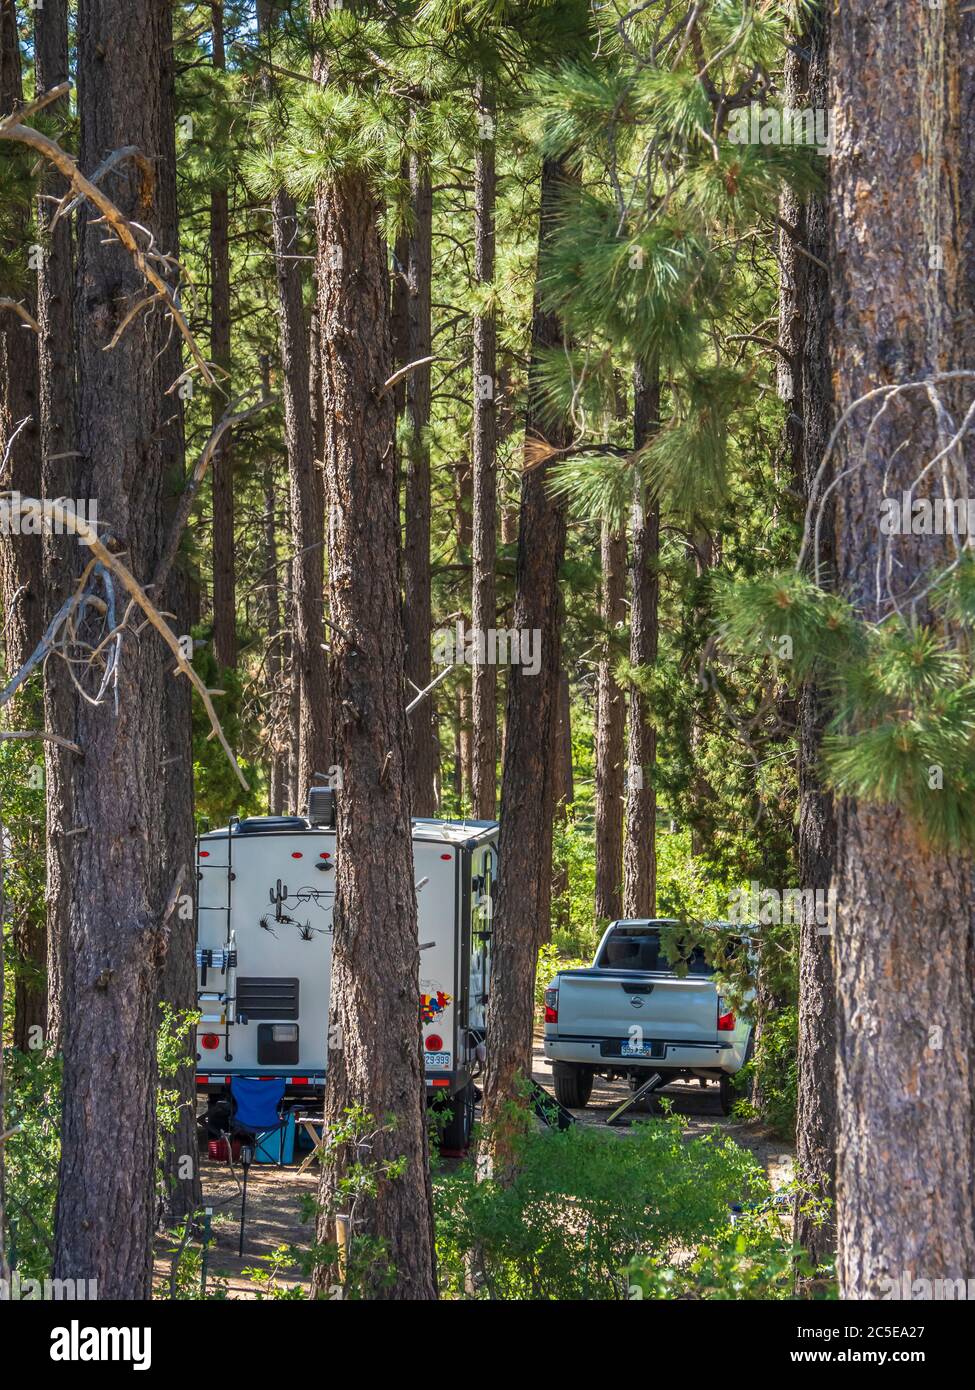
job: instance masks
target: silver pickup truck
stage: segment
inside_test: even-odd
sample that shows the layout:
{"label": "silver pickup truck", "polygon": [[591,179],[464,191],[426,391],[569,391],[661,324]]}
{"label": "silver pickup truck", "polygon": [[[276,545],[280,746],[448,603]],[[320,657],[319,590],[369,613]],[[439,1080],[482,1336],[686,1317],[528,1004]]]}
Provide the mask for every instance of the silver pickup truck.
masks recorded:
{"label": "silver pickup truck", "polygon": [[700,946],[689,947],[678,972],[665,956],[661,929],[680,925],[665,919],[613,921],[603,936],[591,967],[561,971],[545,992],[544,1055],[552,1062],[557,1100],[568,1108],[586,1107],[596,1075],[628,1078],[634,1090],[654,1071],[666,1082],[681,1078],[716,1079],[720,1084],[721,1110],[727,1115],[733,1102],[731,1079],[751,1057],[751,1025],[721,997],[714,969]]}

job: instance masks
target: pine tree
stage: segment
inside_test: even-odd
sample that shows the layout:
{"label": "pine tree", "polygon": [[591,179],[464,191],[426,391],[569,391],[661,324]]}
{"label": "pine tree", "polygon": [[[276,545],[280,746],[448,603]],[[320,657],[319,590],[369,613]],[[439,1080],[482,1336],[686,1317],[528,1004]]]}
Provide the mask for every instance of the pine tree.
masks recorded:
{"label": "pine tree", "polygon": [[[45,497],[78,497],[77,435],[74,336],[74,240],[71,220],[65,217],[52,226],[52,205],[42,196],[37,201],[39,239],[44,249],[37,275],[39,338],[39,423],[42,458],[42,492]],[[66,833],[73,827],[71,761],[75,755],[50,741],[45,749],[47,998],[46,1005],[47,1041],[56,1052],[60,1046],[63,1021],[62,1005],[68,925],[70,846]],[[69,80],[68,0],[50,0],[34,12],[35,87],[39,93],[51,91]],[[44,677],[44,727],[72,743],[76,742],[74,724],[75,704],[69,678],[60,663],[49,663]],[[42,558],[45,626],[50,622],[73,581],[73,554],[58,536],[43,539]],[[49,170],[42,179],[42,193],[60,199],[66,190],[63,178]],[[66,96],[45,109],[61,128],[71,114]],[[54,132],[64,139],[62,128]]]}
{"label": "pine tree", "polygon": [[[376,1133],[369,1161],[401,1161],[402,1171],[396,1181],[382,1181],[361,1215],[363,1229],[352,1238],[379,1240],[393,1280],[383,1281],[378,1263],[364,1276],[371,1296],[378,1298],[435,1298],[433,1230],[417,995],[419,960],[410,827],[410,781],[406,763],[405,656],[400,611],[398,561],[399,510],[394,467],[394,405],[386,384],[391,374],[390,308],[385,248],[379,232],[380,194],[352,136],[346,153],[321,180],[316,200],[319,307],[325,404],[325,461],[332,518],[329,533],[330,615],[333,632],[333,691],[342,792],[339,803],[330,1018],[341,1044],[329,1052],[325,1107],[326,1123],[338,1128],[357,1110],[384,1127],[392,1117],[396,1128]],[[333,1241],[342,1180],[358,1155],[347,1142],[322,1174],[319,1240]],[[323,5],[312,12],[323,25],[314,67],[324,103],[347,100]],[[338,34],[344,22],[368,25],[368,14],[338,15]],[[361,535],[370,538],[370,564],[363,564],[358,547]]]}
{"label": "pine tree", "polygon": [[[79,700],[75,730],[85,758],[72,763],[72,806],[83,833],[74,836],[70,874],[69,957],[64,992],[64,1049],[62,1141],[54,1252],[54,1277],[95,1280],[102,1298],[150,1297],[156,1157],[156,999],[172,904],[164,818],[158,814],[157,785],[164,754],[161,724],[166,665],[160,645],[145,639],[126,644],[117,675],[118,713],[110,700],[94,705]],[[128,306],[145,294],[142,277],[129,255],[89,218],[80,232],[78,279],[79,448],[82,454],[80,495],[98,500],[99,519],[138,574],[152,576],[164,542],[164,480],[182,446],[166,393],[169,325],[162,314],[149,315],[105,352]],[[136,5],[106,0],[81,6],[77,20],[81,167],[95,168],[106,152],[129,145],[158,154],[170,145],[171,116],[162,78],[171,35],[168,10],[143,0]],[[118,207],[161,237],[167,223],[176,166],[162,157],[155,166],[152,186],[131,161],[117,168],[114,191]],[[127,1135],[127,1162],[117,1163],[117,1133]]]}
{"label": "pine tree", "polygon": [[[863,731],[838,765],[851,771],[837,814],[838,1156],[839,1285],[842,1298],[877,1298],[910,1268],[929,1278],[952,1278],[975,1263],[975,1228],[971,1204],[973,1100],[970,1069],[975,1021],[968,977],[974,922],[970,855],[936,845],[893,798],[868,799],[848,783],[872,780],[867,761],[893,760],[899,743],[906,757],[932,766],[939,762],[896,716],[893,725]],[[975,27],[956,7],[914,8],[893,4],[871,8],[871,43],[860,42],[865,7],[855,2],[832,14],[830,63],[836,130],[830,182],[835,232],[832,371],[840,416],[872,388],[901,385],[971,366],[973,316],[971,262],[972,134],[931,103],[946,83],[960,82],[962,109],[972,100],[970,53]],[[954,561],[949,541],[909,536],[885,544],[878,523],[882,498],[909,488],[951,438],[923,386],[901,393],[889,412],[858,408],[837,444],[836,573],[844,594],[869,623],[904,615],[903,657],[893,645],[889,681],[909,706],[929,680],[936,708],[951,699],[944,679],[951,649],[938,661],[940,642],[960,639],[954,623],[924,637],[933,615],[924,591],[937,569]],[[963,439],[950,453],[954,493],[970,495],[971,442]],[[961,422],[971,397],[970,381],[938,387],[952,420]],[[899,189],[896,225],[875,197],[856,197],[868,166],[873,188]],[[889,73],[903,73],[902,102],[890,103]],[[917,794],[933,804],[929,818],[937,818],[942,789]],[[877,589],[886,551],[896,564]],[[959,768],[945,761],[945,783],[955,781]],[[859,135],[854,143],[849,122],[855,110]]]}
{"label": "pine tree", "polygon": [[624,530],[604,520],[601,530],[602,591],[600,615],[604,630],[603,649],[598,666],[596,708],[596,818],[595,833],[596,879],[595,906],[597,918],[615,920],[622,915],[621,881],[623,846],[624,741],[626,717],[625,698],[614,674],[617,658],[613,637],[623,624],[625,612],[624,597],[626,565],[626,538]]}
{"label": "pine tree", "polygon": [[[0,283],[0,436],[4,487],[29,497],[39,495],[41,480],[41,447],[37,339],[34,295],[27,295],[32,191],[29,165],[19,151],[8,161],[4,215],[0,227],[0,272],[7,283]],[[3,642],[8,672],[13,675],[36,648],[43,632],[41,541],[34,535],[4,534],[0,540],[0,601],[4,615]],[[43,915],[38,906],[19,901],[12,908],[11,941],[15,963],[14,1012],[14,1044],[23,1050],[45,1021],[44,963],[46,954]],[[0,112],[13,112],[24,98],[19,30],[13,0],[4,0],[0,12]],[[40,692],[36,684],[4,712],[14,729],[36,729],[42,722]],[[39,854],[39,826],[20,816],[7,826],[15,841],[15,855],[26,861]]]}
{"label": "pine tree", "polygon": [[[333,764],[326,656],[323,643],[322,609],[324,598],[324,492],[316,460],[310,385],[310,334],[305,315],[300,229],[297,202],[287,189],[279,186],[272,196],[271,211],[276,273],[285,428],[289,467],[294,589],[293,659],[298,675],[299,714],[296,740],[298,753],[297,788],[292,798],[295,811],[304,812],[316,774],[327,776]],[[266,97],[273,99],[273,8],[262,0],[258,7],[259,27],[264,36],[268,67],[263,82]],[[272,100],[272,109],[282,112],[282,102]]]}

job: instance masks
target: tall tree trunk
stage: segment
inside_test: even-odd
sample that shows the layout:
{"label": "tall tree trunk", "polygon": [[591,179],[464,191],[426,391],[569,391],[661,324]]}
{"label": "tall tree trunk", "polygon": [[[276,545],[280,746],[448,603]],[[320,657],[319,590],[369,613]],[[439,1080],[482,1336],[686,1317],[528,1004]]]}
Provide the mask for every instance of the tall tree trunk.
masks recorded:
{"label": "tall tree trunk", "polygon": [[621,915],[621,876],[623,840],[623,764],[626,709],[623,693],[613,675],[615,654],[612,648],[612,634],[623,624],[625,613],[626,537],[622,531],[615,531],[604,521],[601,534],[601,592],[600,615],[604,631],[603,651],[598,664],[597,697],[595,817],[595,908],[597,917],[614,920]]}
{"label": "tall tree trunk", "polygon": [[[69,948],[64,994],[63,1104],[54,1257],[54,1277],[94,1279],[104,1300],[150,1296],[156,1160],[156,1003],[169,926],[165,907],[177,885],[169,871],[165,818],[159,814],[159,775],[165,752],[161,726],[168,653],[148,634],[125,642],[117,677],[118,705],[79,703],[76,728],[85,758],[73,762],[75,833],[70,877]],[[107,238],[95,218],[80,219],[78,294],[79,437],[82,497],[97,498],[99,522],[139,577],[153,575],[164,543],[164,473],[179,449],[179,421],[167,396],[166,346],[171,326],[161,313],[142,316],[109,352],[104,351],[131,304],[144,294],[144,280],[126,252]],[[81,0],[77,28],[81,168],[92,169],[112,150],[132,144],[156,157],[153,187],[131,163],[119,165],[113,173],[113,196],[122,210],[160,238],[170,203],[163,191],[175,179],[167,96],[160,81],[171,43],[170,8],[150,0]],[[125,1135],[125,1162],[119,1162],[118,1134]]]}
{"label": "tall tree trunk", "polygon": [[[327,775],[332,763],[326,654],[323,648],[324,562],[324,500],[320,475],[315,466],[314,426],[311,411],[309,350],[310,336],[304,313],[302,263],[297,254],[299,230],[295,200],[281,188],[272,198],[272,220],[277,281],[285,427],[290,479],[294,590],[293,658],[296,663],[299,688],[298,762],[296,800],[298,812],[304,812],[315,773]],[[262,32],[268,34],[272,18],[270,0],[260,0],[257,16]]]}
{"label": "tall tree trunk", "polygon": [[[540,669],[533,675],[517,662],[509,667],[499,855],[506,868],[501,878],[495,921],[494,955],[487,1021],[489,1047],[484,1094],[484,1120],[495,1125],[495,1153],[503,1166],[508,1162],[504,1104],[515,1096],[519,1076],[530,1077],[537,953],[549,927],[552,862],[552,822],[554,795],[553,745],[557,711],[562,606],[558,579],[566,540],[566,511],[548,492],[545,464],[524,471],[522,484],[513,628],[532,634],[540,650]],[[525,438],[533,448],[542,440],[557,449],[569,443],[569,426],[546,417],[538,374],[539,356],[564,342],[562,326],[556,315],[543,309],[536,284],[532,331],[532,364]],[[541,178],[539,257],[541,261],[553,233],[556,208],[567,174],[562,161],[544,160]]]}
{"label": "tall tree trunk", "polygon": [[[3,308],[0,312],[0,458],[7,458],[0,486],[33,498],[41,492],[41,445],[37,334],[13,311]],[[3,644],[8,676],[17,671],[39,643],[43,630],[42,540],[35,535],[3,534],[0,538],[0,606],[3,616]],[[14,1045],[23,1050],[44,1030],[46,1008],[44,914],[40,903],[16,901],[11,907],[11,962],[14,968]],[[25,151],[8,157],[9,163],[23,172],[22,203],[10,207],[7,255],[24,272],[17,282],[2,287],[3,294],[17,301],[26,299],[26,309],[34,315],[33,297],[24,293],[28,287],[28,234],[31,208],[30,163]],[[0,111],[12,112],[23,99],[19,32],[13,0],[0,0]],[[43,859],[40,816],[24,815],[7,821],[10,856],[25,866]],[[36,684],[18,695],[3,711],[4,722],[11,728],[32,729],[42,723],[42,699]],[[37,745],[37,765],[43,760],[43,749]]]}
{"label": "tall tree trunk", "polygon": [[[432,1197],[428,1165],[425,1089],[418,1006],[419,958],[413,866],[405,688],[405,657],[399,577],[399,509],[394,458],[395,402],[382,388],[392,365],[386,252],[378,231],[379,207],[366,175],[351,171],[320,187],[316,200],[322,365],[325,407],[327,491],[330,503],[329,558],[333,706],[343,787],[338,804],[336,888],[329,1021],[342,1043],[329,1054],[325,1103],[326,1125],[343,1123],[349,1107],[360,1107],[381,1126],[391,1117],[396,1128],[374,1135],[367,1161],[373,1165],[400,1158],[404,1170],[395,1180],[380,1176],[375,1196],[357,1205],[357,1229],[351,1235],[367,1234],[384,1242],[385,1259],[374,1280],[367,1275],[367,1293],[378,1299],[435,1299]],[[346,1144],[322,1174],[319,1239],[333,1240],[338,1185],[358,1155]],[[370,537],[370,564],[362,564],[361,536]],[[315,78],[327,82],[326,60],[318,56]],[[318,1270],[315,1287],[320,1293],[329,1272]]]}
{"label": "tall tree trunk", "polygon": [[[565,822],[567,815],[567,807],[573,802],[574,794],[571,711],[571,698],[568,674],[564,667],[560,670],[558,684],[558,708],[553,755],[555,781],[554,794],[554,814],[558,821]],[[554,900],[566,891],[569,885],[568,863],[556,860],[553,868],[552,894]],[[556,914],[562,926],[562,915],[557,906],[553,915],[553,926]]]}
{"label": "tall tree trunk", "polygon": [[[63,196],[67,185],[59,174],[45,171],[37,207],[38,233],[44,249],[38,270],[39,374],[39,407],[42,462],[42,489],[45,497],[78,497],[78,476],[74,325],[74,250],[71,218],[62,218],[51,228],[54,205],[48,198]],[[46,746],[46,835],[47,1037],[54,1050],[60,1050],[63,1019],[62,1001],[70,896],[71,828],[76,824],[72,808],[72,764],[76,755],[50,742]],[[48,0],[34,12],[35,78],[38,93],[49,91],[69,79],[68,42],[68,0]],[[78,548],[63,537],[51,536],[43,539],[42,560],[45,627],[72,588]],[[75,700],[64,663],[48,661],[44,677],[44,727],[75,743]],[[46,108],[50,118],[71,119],[67,97]]]}
{"label": "tall tree trunk", "polygon": [[[655,790],[656,730],[648,697],[631,683],[629,689],[629,717],[626,785],[623,904],[623,915],[632,918],[653,917],[656,911],[656,795]],[[630,662],[633,667],[653,668],[658,656],[658,605],[659,507],[640,489],[635,497],[632,515],[630,582]],[[658,365],[655,361],[637,364],[634,370],[634,448],[644,447],[659,427],[660,389]]]}
{"label": "tall tree trunk", "polygon": [[[496,355],[496,320],[493,310],[474,317],[472,484],[472,627],[482,634],[496,627],[497,474]],[[497,756],[497,667],[489,661],[472,667],[472,799],[475,816],[492,820],[496,812]],[[496,190],[494,100],[488,85],[482,81],[476,91],[482,130],[475,161],[475,189],[474,268],[477,285],[484,288],[493,283],[495,264],[495,216]]]}
{"label": "tall tree trunk", "polygon": [[[966,1277],[975,1267],[973,1068],[975,1025],[971,984],[975,919],[971,859],[935,849],[901,809],[844,799],[837,807],[837,848],[838,1264],[841,1298],[879,1298],[916,1276],[933,1279]],[[865,392],[882,384],[923,381],[934,372],[971,367],[973,358],[973,165],[972,130],[974,16],[953,3],[937,7],[853,0],[831,12],[830,59],[835,145],[831,166],[833,337],[831,361],[838,416]],[[842,437],[835,462],[837,583],[869,620],[890,612],[890,598],[877,590],[885,546],[878,522],[883,496],[900,496],[934,455],[942,438],[925,389],[909,391],[881,417],[870,405],[860,408]],[[892,582],[901,602],[912,583],[949,562],[947,541],[905,535],[896,539]],[[950,460],[953,496],[971,495],[971,443],[968,439]],[[957,425],[971,400],[971,382],[940,390]]]}
{"label": "tall tree trunk", "polygon": [[[178,885],[178,900],[166,925],[167,946],[159,986],[159,1001],[181,1019],[197,1008],[195,888],[197,869],[195,834],[192,727],[192,691],[187,680],[168,677],[163,685],[161,794],[165,836],[164,883]],[[166,1078],[165,1088],[175,1093],[176,1125],[162,1145],[163,1206],[170,1223],[177,1224],[199,1209],[202,1198],[196,1113],[196,1032],[191,1028],[181,1048],[182,1060],[174,1075]],[[176,160],[174,93],[175,69],[172,45],[164,44],[161,75],[161,176],[158,181],[157,202],[161,242],[176,255],[180,248],[175,176]],[[182,404],[175,392],[167,429],[160,441],[164,454],[163,534],[171,529],[186,482]],[[177,633],[189,638],[198,609],[199,586],[184,556],[178,556],[160,595]],[[176,334],[170,337],[161,363],[164,380],[175,381],[181,370],[181,352]]]}
{"label": "tall tree trunk", "polygon": [[[10,1268],[7,1254],[5,1198],[5,1168],[4,1143],[0,1141],[0,1280],[8,1281],[10,1277]],[[0,819],[0,924],[5,919],[5,836],[3,823]],[[5,1018],[5,951],[4,934],[0,929],[0,1019]],[[4,1064],[4,1048],[0,1045],[0,1126],[6,1114]]]}
{"label": "tall tree trunk", "polygon": [[[830,335],[829,272],[798,249],[797,243],[826,264],[829,257],[828,199],[819,195],[802,203],[790,196],[782,210],[782,219],[795,228],[795,240],[784,231],[781,243],[782,276],[780,341],[793,357],[787,400],[792,427],[787,434],[802,492],[808,494],[825,452],[832,421],[832,390],[829,373]],[[805,892],[799,938],[799,1011],[797,1115],[796,1122],[797,1172],[801,1185],[831,1200],[835,1197],[836,1112],[835,989],[832,936],[821,929]],[[824,695],[813,682],[805,684],[799,699],[799,788],[798,858],[800,887],[826,895],[829,891],[835,851],[834,803],[820,776],[820,748],[826,715]],[[828,108],[828,12],[813,17],[786,59],[786,104],[794,110]],[[794,1237],[818,1266],[835,1250],[835,1207],[820,1223],[800,1196],[796,1203]],[[832,510],[824,528],[826,570],[833,571]]]}
{"label": "tall tree trunk", "polygon": [[461,763],[461,774],[462,794],[470,800],[472,793],[472,768],[473,736],[470,688],[464,679],[462,672],[459,687],[460,711],[459,742]]}
{"label": "tall tree trunk", "polygon": [[[213,586],[212,599],[214,656],[221,666],[236,667],[237,659],[233,452],[231,434],[229,430],[223,437],[211,464],[213,517],[212,526]],[[229,226],[228,186],[219,178],[210,189],[210,267],[211,323],[210,354],[214,363],[225,373],[230,372],[231,332]],[[214,68],[223,71],[226,67],[223,0],[211,0],[212,58]],[[225,375],[218,379],[218,388],[211,391],[211,422],[215,427],[227,406],[229,378]]]}
{"label": "tall tree trunk", "polygon": [[268,760],[268,812],[273,815],[282,815],[285,806],[286,780],[285,757],[281,747],[282,663],[283,636],[278,574],[278,562],[276,538],[276,520],[277,500],[273,467],[269,465],[266,470],[264,484],[264,564],[267,574],[265,593],[265,622],[268,635],[268,646],[266,662],[266,683],[270,693],[267,703],[270,749]]}
{"label": "tall tree trunk", "polygon": [[[431,503],[429,430],[431,403],[431,369],[429,364],[411,370],[404,385],[407,437],[405,480],[405,537],[403,551],[404,619],[407,679],[420,691],[431,682],[431,648],[432,606],[430,555]],[[412,225],[410,229],[407,274],[409,293],[408,362],[413,363],[431,354],[432,229],[433,199],[429,165],[423,155],[411,154],[409,168]],[[412,792],[413,813],[418,816],[434,816],[437,810],[437,782],[439,767],[439,745],[436,729],[436,696],[433,692],[411,713],[413,775]]]}

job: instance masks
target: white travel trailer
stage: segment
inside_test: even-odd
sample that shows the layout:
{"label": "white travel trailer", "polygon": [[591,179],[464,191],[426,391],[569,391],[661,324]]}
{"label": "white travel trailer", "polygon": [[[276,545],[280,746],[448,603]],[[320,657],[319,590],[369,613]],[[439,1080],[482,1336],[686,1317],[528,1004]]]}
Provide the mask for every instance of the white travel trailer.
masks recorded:
{"label": "white travel trailer", "polygon": [[[289,1097],[313,1098],[323,1092],[329,1047],[341,1042],[327,1036],[336,858],[333,799],[330,793],[314,792],[310,819],[283,816],[251,817],[201,835],[198,840],[197,971],[200,1020],[196,1041],[198,1092],[206,1091],[211,1116],[219,1115],[233,1076],[283,1076]],[[428,1099],[442,1098],[453,1114],[442,1137],[446,1147],[462,1148],[470,1132],[475,1096],[472,1076],[484,1053],[486,1003],[490,977],[492,905],[496,894],[498,825],[494,822],[417,819],[412,823],[420,950],[417,1005],[422,1025]]]}

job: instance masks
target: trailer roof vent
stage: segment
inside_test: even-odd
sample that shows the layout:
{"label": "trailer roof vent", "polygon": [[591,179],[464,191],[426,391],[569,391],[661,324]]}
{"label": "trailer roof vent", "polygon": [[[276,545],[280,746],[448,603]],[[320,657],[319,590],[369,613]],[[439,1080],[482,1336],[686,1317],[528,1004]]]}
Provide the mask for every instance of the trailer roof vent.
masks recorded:
{"label": "trailer roof vent", "polygon": [[259,816],[242,819],[236,826],[236,834],[248,834],[272,832],[294,832],[306,829],[306,822],[302,817],[284,816]]}
{"label": "trailer roof vent", "polygon": [[323,787],[309,788],[308,811],[308,820],[312,826],[324,828],[335,828],[336,822],[336,813],[335,792],[333,788]]}

